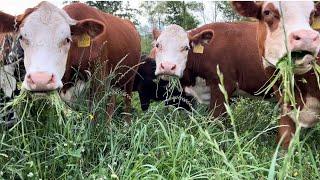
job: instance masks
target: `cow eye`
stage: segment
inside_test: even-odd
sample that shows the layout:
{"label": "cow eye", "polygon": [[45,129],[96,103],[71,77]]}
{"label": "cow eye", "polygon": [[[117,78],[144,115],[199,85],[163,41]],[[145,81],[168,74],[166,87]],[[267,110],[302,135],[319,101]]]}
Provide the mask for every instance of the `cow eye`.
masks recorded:
{"label": "cow eye", "polygon": [[66,42],[69,43],[71,42],[71,39],[70,38],[66,38]]}
{"label": "cow eye", "polygon": [[190,48],[189,46],[184,46],[183,49],[183,51],[187,51],[191,49]]}
{"label": "cow eye", "polygon": [[159,48],[160,46],[160,44],[158,43],[156,43],[156,48]]}
{"label": "cow eye", "polygon": [[264,17],[265,16],[269,16],[271,14],[270,10],[266,10],[264,11],[263,12]]}

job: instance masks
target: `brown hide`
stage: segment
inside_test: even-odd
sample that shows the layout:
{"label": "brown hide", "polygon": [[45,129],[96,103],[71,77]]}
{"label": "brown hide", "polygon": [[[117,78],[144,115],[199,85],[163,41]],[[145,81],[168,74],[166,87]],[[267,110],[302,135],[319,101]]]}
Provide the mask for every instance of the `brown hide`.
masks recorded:
{"label": "brown hide", "polygon": [[[63,8],[68,14],[72,18],[76,20],[91,19],[97,20],[101,22],[105,25],[105,32],[93,41],[92,42],[91,47],[83,48],[77,47],[77,40],[74,40],[71,46],[67,63],[67,70],[62,81],[65,83],[70,82],[73,75],[71,67],[78,69],[83,73],[86,70],[93,70],[91,68],[96,65],[100,66],[102,62],[107,62],[105,77],[109,72],[109,71],[114,69],[118,62],[127,55],[128,55],[122,62],[120,66],[128,66],[118,69],[117,73],[124,73],[139,63],[140,55],[140,38],[138,33],[133,24],[130,22],[100,11],[96,9],[80,3],[74,3]],[[131,70],[120,80],[121,87],[125,88],[126,84],[132,84],[134,76],[134,72],[138,69],[136,67]],[[130,93],[132,87],[128,87],[128,91],[130,88]]]}
{"label": "brown hide", "polygon": [[262,64],[260,63],[261,57],[259,54],[258,43],[256,39],[257,31],[257,23],[214,23],[212,24],[208,24],[196,29],[192,30],[189,34],[191,37],[205,30],[210,29],[214,31],[213,39],[208,44],[204,44],[204,50],[203,54],[193,53],[192,49],[189,51],[187,65],[181,82],[185,85],[194,85],[194,77],[199,76],[206,79],[207,83],[211,88],[211,98],[210,108],[217,106],[214,112],[214,115],[218,115],[225,111],[223,106],[224,98],[218,87],[219,81],[217,73],[217,65],[219,65],[220,69],[224,76],[224,84],[229,96],[237,89],[237,87],[251,94],[253,94],[261,88],[267,80],[263,70]]}

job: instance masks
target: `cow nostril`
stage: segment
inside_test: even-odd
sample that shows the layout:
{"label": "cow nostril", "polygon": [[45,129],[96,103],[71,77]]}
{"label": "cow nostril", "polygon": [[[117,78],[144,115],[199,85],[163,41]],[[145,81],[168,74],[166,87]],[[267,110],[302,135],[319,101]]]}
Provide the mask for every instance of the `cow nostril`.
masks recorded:
{"label": "cow nostril", "polygon": [[301,39],[299,36],[295,35],[293,35],[293,39],[298,41],[299,40]]}
{"label": "cow nostril", "polygon": [[162,63],[160,65],[161,69],[164,69],[164,67]]}
{"label": "cow nostril", "polygon": [[54,74],[52,74],[48,82],[48,84],[53,83],[54,82],[54,78],[55,78]]}
{"label": "cow nostril", "polygon": [[176,66],[177,65],[172,66],[171,70],[173,70],[177,67]]}

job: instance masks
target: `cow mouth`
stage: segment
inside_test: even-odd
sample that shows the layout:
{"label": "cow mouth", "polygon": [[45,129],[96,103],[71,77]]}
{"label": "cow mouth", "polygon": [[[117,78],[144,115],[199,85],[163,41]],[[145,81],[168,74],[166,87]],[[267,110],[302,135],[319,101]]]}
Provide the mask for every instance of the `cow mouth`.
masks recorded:
{"label": "cow mouth", "polygon": [[309,51],[293,51],[295,52],[291,52],[291,57],[293,62],[297,65],[298,65],[302,63],[301,61],[307,60],[305,58],[308,56],[312,56],[313,58],[313,53],[312,53]]}
{"label": "cow mouth", "polygon": [[160,79],[167,81],[169,81],[171,77],[179,77],[177,76],[172,74],[172,75],[165,74],[161,74],[160,76],[159,74]]}
{"label": "cow mouth", "polygon": [[304,74],[311,70],[312,68],[312,61],[315,59],[313,55],[314,54],[309,51],[293,51],[295,52],[291,52],[291,57],[292,61],[294,64],[294,73],[297,74]]}

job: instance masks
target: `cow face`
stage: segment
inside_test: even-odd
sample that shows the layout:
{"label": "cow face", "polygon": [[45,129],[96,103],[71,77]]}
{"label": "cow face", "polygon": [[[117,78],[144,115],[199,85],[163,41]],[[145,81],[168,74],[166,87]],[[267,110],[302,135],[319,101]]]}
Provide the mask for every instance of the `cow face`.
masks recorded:
{"label": "cow face", "polygon": [[26,70],[26,74],[22,86],[24,89],[32,91],[47,91],[56,89],[62,87],[62,78],[65,72],[69,49],[71,45],[71,41],[85,34],[94,37],[100,34],[104,29],[104,25],[101,23],[94,20],[88,19],[77,21],[69,17],[69,15],[64,11],[47,2],[42,2],[34,8],[28,9],[23,14],[13,18],[11,15],[0,13],[0,31],[11,31],[18,30],[20,34],[19,39],[24,52],[24,62]]}
{"label": "cow face", "polygon": [[155,52],[156,68],[155,75],[171,75],[181,77],[186,66],[187,59],[189,48],[190,50],[188,35],[186,31],[181,27],[177,25],[169,25],[165,30],[158,34],[154,33],[154,39],[156,39],[155,44],[155,48],[156,48]]}
{"label": "cow face", "polygon": [[152,51],[155,56],[156,64],[156,68],[155,75],[169,75],[176,76],[181,78],[186,67],[188,55],[189,51],[192,51],[194,47],[200,44],[208,44],[213,36],[213,30],[205,30],[193,35],[192,36],[181,27],[177,25],[170,25],[163,31],[161,33],[156,31],[153,32],[155,41],[155,47]]}
{"label": "cow face", "polygon": [[314,13],[314,5],[312,1],[306,1],[304,2],[265,2],[261,3],[249,2],[233,2],[234,9],[242,16],[253,17],[260,21],[259,30],[259,39],[260,49],[267,63],[263,63],[265,67],[271,65],[275,66],[280,59],[290,53],[296,65],[309,66],[314,55],[316,55],[319,50],[320,42],[319,33],[311,28],[310,22]]}

